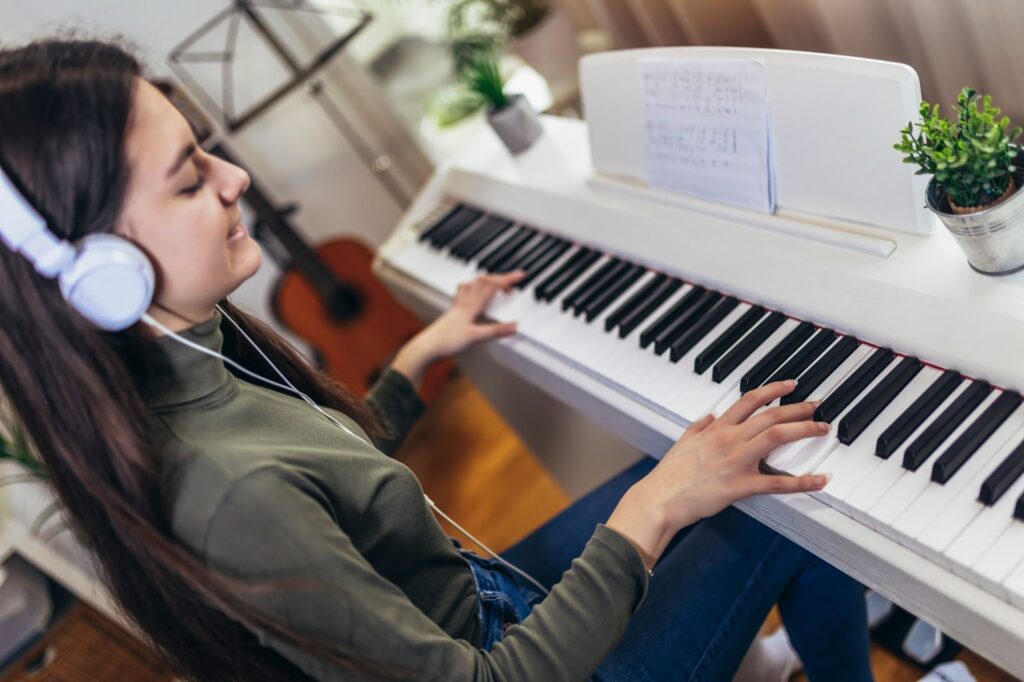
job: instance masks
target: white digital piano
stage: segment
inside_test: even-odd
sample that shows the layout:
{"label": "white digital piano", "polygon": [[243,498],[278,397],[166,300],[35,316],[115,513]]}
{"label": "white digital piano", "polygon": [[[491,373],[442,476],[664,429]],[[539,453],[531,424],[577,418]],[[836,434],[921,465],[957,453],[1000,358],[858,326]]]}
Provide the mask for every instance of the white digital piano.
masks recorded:
{"label": "white digital piano", "polygon": [[[558,442],[563,451],[588,440],[579,434],[581,418],[600,442],[628,456],[638,450],[658,457],[694,420],[731,404],[744,391],[777,378],[798,378],[797,399],[823,400],[815,417],[832,423],[828,436],[781,447],[764,464],[779,473],[830,472],[834,478],[821,494],[750,498],[737,506],[1017,676],[1024,676],[1024,475],[1024,274],[990,278],[973,272],[954,242],[924,209],[924,183],[892,148],[901,127],[916,117],[921,94],[916,74],[906,65],[827,55],[750,49],[658,48],[598,54],[581,60],[580,77],[586,122],[544,117],[544,136],[525,153],[512,158],[487,128],[461,156],[437,171],[378,254],[376,270],[400,298],[426,319],[446,308],[458,284],[480,273],[525,269],[526,283],[492,303],[491,318],[518,321],[520,332],[467,363],[473,377],[531,446],[538,442],[535,431],[577,430]],[[771,214],[730,207],[652,188],[645,160],[640,68],[650,58],[759,59],[765,64],[776,163],[777,211]],[[580,471],[609,466],[606,458],[590,467],[588,446],[568,455]]]}

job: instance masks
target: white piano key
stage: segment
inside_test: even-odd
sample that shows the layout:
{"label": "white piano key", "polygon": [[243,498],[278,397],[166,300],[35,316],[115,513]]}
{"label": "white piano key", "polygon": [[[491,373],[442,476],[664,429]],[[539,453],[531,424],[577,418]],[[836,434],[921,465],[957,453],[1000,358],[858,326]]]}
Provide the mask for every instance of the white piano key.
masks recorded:
{"label": "white piano key", "polygon": [[902,495],[905,490],[912,499],[892,520],[889,534],[904,544],[912,544],[930,522],[941,510],[946,502],[945,498],[951,483],[959,489],[958,480],[961,471],[945,486],[931,481],[931,472],[933,464],[938,458],[973,422],[999,395],[1002,391],[991,391],[977,408],[972,412],[916,471],[915,486],[902,486],[903,478],[891,492],[895,495]]}
{"label": "white piano key", "polygon": [[821,465],[837,447],[843,447],[838,440],[838,425],[863,396],[867,395],[895,367],[898,361],[893,359],[888,366],[875,377],[845,408],[830,424],[830,430],[824,435],[802,440],[794,443],[795,447],[788,454],[785,461],[785,471],[796,476],[808,474],[813,472],[822,473],[833,473],[824,469]]}
{"label": "white piano key", "polygon": [[[846,359],[843,363],[808,396],[808,401],[821,401],[829,394],[867,359],[874,349],[862,343]],[[808,472],[800,467],[804,465],[805,460],[799,455],[809,441],[798,441],[776,448],[766,459],[766,463],[775,470],[797,475]],[[827,439],[831,433],[819,438]]]}
{"label": "white piano key", "polygon": [[487,313],[492,318],[501,321],[516,321],[521,323],[532,318],[536,313],[540,304],[535,297],[534,293],[539,284],[560,268],[579,251],[580,247],[573,245],[547,266],[525,287],[521,289],[514,289],[507,294],[499,293],[489,307]]}
{"label": "white piano key", "polygon": [[[977,498],[983,481],[1020,440],[1014,440],[1017,431],[1024,426],[1024,409],[1017,409],[978,449],[952,478],[941,488],[943,505],[921,534],[915,540],[914,544],[938,562],[946,564],[944,552],[964,528],[970,524],[985,507]],[[929,489],[917,504],[924,504],[928,495],[934,489]]]}
{"label": "white piano key", "polygon": [[[844,502],[844,510],[854,517],[875,528],[891,523],[891,519],[881,522],[869,512],[898,482],[903,476],[914,477],[919,472],[910,472],[902,466],[906,448],[918,438],[946,409],[970,385],[970,381],[963,381],[887,459],[882,460],[880,464]],[[922,371],[933,369],[927,367]]]}
{"label": "white piano key", "polygon": [[664,366],[663,359],[655,355],[651,346],[641,349],[639,341],[643,331],[670,309],[691,291],[693,287],[691,284],[684,284],[680,288],[630,333],[623,341],[623,350],[615,350],[608,359],[613,362],[615,357],[623,358],[617,369],[615,380],[621,385],[641,397],[646,395],[652,377],[656,377]]}
{"label": "white piano key", "polygon": [[[832,479],[826,489],[820,492],[820,498],[830,505],[843,508],[843,501],[855,491],[859,485],[883,460],[875,455],[877,439],[933,382],[942,373],[933,368],[923,366],[919,372],[859,436],[848,446],[839,444],[819,467],[820,472],[832,473]],[[897,358],[890,366],[889,371],[894,371],[901,361]]]}
{"label": "white piano key", "polygon": [[[796,320],[787,318],[774,333],[770,336],[743,361],[736,368],[733,372],[720,383],[710,382],[703,390],[689,394],[685,400],[677,404],[677,413],[691,422],[712,411],[718,417],[741,396],[739,386],[741,378],[799,324]],[[707,371],[713,373],[713,368]]]}
{"label": "white piano key", "polygon": [[[1014,522],[1013,515],[1016,501],[1024,492],[1024,475],[1008,488],[995,504],[991,506],[982,505],[977,515],[957,536],[944,552],[944,563],[955,572],[968,579],[977,582],[975,566],[988,549],[994,545],[999,537]],[[1010,450],[1024,438],[1024,427],[1010,437]],[[1006,455],[1005,451],[996,457],[1000,462]],[[977,481],[976,497],[980,489],[981,481]]]}
{"label": "white piano key", "polygon": [[1004,583],[1003,586],[1011,602],[1019,608],[1024,609],[1024,562],[1016,567]]}
{"label": "white piano key", "polygon": [[681,372],[671,375],[671,379],[662,383],[657,394],[651,396],[653,400],[671,410],[673,405],[678,401],[697,391],[704,390],[712,382],[710,369],[699,375],[694,371],[694,360],[710,345],[752,307],[750,304],[741,302],[727,315],[687,353],[673,364],[680,368]]}
{"label": "white piano key", "polygon": [[622,349],[622,340],[615,331],[610,332],[605,330],[606,320],[637,293],[643,289],[657,275],[652,271],[648,271],[629,287],[599,315],[591,322],[586,323],[586,333],[581,335],[569,342],[580,344],[580,362],[598,372],[603,372],[604,368],[600,366],[600,361],[607,353]]}
{"label": "white piano key", "polygon": [[1024,522],[1011,518],[1010,523],[994,542],[977,560],[972,567],[972,579],[980,586],[999,598],[1009,602],[1010,598],[1005,584],[1010,575],[1024,563]]}

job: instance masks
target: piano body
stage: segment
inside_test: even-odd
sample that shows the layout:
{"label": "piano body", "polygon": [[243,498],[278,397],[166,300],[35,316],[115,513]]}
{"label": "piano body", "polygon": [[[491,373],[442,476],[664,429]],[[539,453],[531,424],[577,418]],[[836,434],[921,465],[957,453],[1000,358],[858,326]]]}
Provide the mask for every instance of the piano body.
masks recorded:
{"label": "piano body", "polygon": [[[777,449],[765,464],[780,473],[831,472],[834,480],[819,494],[745,499],[737,506],[1019,677],[1024,675],[1024,409],[1018,391],[1024,389],[1024,274],[988,278],[972,271],[953,240],[924,209],[924,184],[891,148],[900,128],[915,116],[921,93],[914,70],[903,65],[837,56],[762,50],[711,48],[660,48],[593,55],[580,62],[586,122],[544,117],[545,134],[529,151],[512,158],[487,129],[463,155],[436,172],[377,256],[376,270],[398,297],[427,319],[446,309],[458,283],[485,271],[526,268],[529,283],[493,303],[491,317],[519,321],[520,334],[469,354],[464,368],[572,494],[579,494],[644,452],[658,457],[698,417],[732,403],[745,389],[779,377],[799,377],[798,391],[821,404],[833,428],[827,436]],[[653,189],[646,184],[638,64],[650,57],[757,58],[765,62],[777,159],[778,211],[772,215],[724,206]]]}

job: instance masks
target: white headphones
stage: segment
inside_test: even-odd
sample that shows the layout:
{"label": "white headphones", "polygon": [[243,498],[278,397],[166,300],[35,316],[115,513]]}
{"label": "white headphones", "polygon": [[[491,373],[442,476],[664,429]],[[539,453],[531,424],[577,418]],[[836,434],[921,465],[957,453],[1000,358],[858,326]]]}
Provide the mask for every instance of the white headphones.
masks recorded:
{"label": "white headphones", "polygon": [[26,257],[42,276],[59,280],[60,289],[65,300],[84,317],[100,328],[109,331],[120,331],[138,322],[150,306],[155,286],[155,276],[151,262],[141,249],[127,240],[114,234],[102,233],[89,235],[73,244],[59,238],[48,229],[45,221],[16,188],[0,167],[0,239],[10,248]]}

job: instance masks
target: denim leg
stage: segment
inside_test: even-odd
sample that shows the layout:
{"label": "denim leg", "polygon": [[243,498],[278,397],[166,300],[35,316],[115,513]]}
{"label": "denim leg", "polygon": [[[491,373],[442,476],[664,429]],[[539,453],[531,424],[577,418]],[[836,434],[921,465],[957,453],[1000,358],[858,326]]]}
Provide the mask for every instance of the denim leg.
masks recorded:
{"label": "denim leg", "polygon": [[863,587],[851,578],[816,557],[812,557],[784,590],[778,601],[780,613],[794,648],[800,652],[803,664],[810,680],[858,681],[871,679],[867,618]]}
{"label": "denim leg", "polygon": [[[863,600],[862,587],[748,516],[731,507],[696,525],[690,533],[657,563],[646,601],[632,618],[621,643],[600,667],[596,678],[608,682],[619,680],[730,680],[773,604],[786,594],[791,600],[787,622],[801,633],[792,641],[801,658],[813,661],[808,670],[810,680],[872,680],[867,660],[867,629],[863,611],[841,610],[838,605],[848,608],[854,599]],[[809,586],[833,590],[803,595],[803,578]],[[851,641],[840,642],[833,638],[849,636]]]}
{"label": "denim leg", "polygon": [[[646,601],[633,617],[619,646],[598,669],[598,680],[729,680],[774,603],[785,601],[784,617],[795,648],[809,662],[810,680],[868,680],[866,619],[863,614],[863,593],[859,585],[740,511],[730,508],[679,533],[656,565]],[[647,457],[581,499],[503,555],[547,586],[556,584],[589,539],[595,525],[606,520],[626,490],[657,463]]]}
{"label": "denim leg", "polygon": [[623,495],[633,484],[645,476],[658,462],[652,458],[646,456],[580,499],[514,546],[501,554],[504,558],[529,574],[548,588],[559,582],[564,572],[568,570],[572,561],[582,553],[597,524],[607,520]]}

